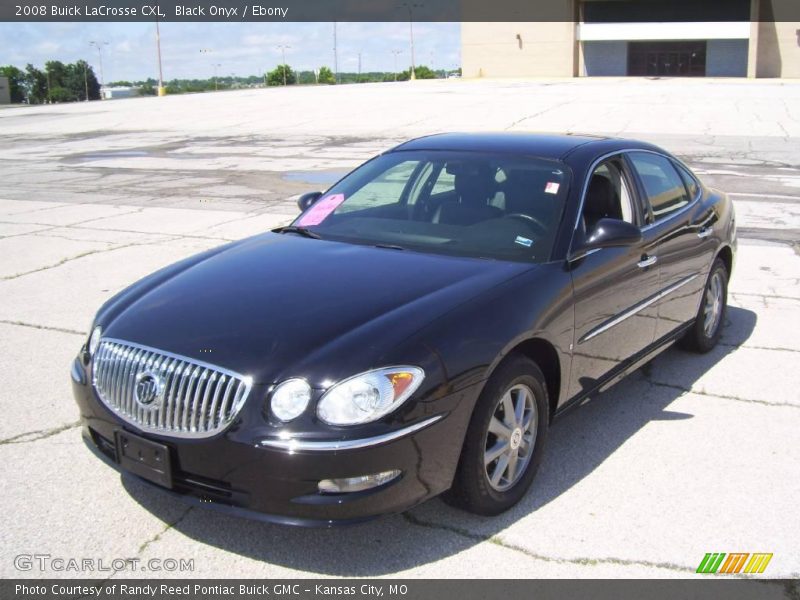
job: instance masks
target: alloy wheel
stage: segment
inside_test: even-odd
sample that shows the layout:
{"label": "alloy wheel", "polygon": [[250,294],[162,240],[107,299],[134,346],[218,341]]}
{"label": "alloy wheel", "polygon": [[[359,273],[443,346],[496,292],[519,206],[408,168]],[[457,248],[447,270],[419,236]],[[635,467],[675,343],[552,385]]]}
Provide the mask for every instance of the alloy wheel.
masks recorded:
{"label": "alloy wheel", "polygon": [[715,334],[721,319],[723,307],[723,286],[721,274],[717,271],[712,276],[705,293],[705,303],[703,311],[704,317],[704,332],[707,337],[711,338]]}
{"label": "alloy wheel", "polygon": [[491,418],[485,440],[483,460],[486,476],[490,486],[496,491],[503,492],[514,486],[526,471],[532,457],[535,444],[538,425],[538,408],[532,391],[527,385],[517,384],[508,389],[500,398]]}

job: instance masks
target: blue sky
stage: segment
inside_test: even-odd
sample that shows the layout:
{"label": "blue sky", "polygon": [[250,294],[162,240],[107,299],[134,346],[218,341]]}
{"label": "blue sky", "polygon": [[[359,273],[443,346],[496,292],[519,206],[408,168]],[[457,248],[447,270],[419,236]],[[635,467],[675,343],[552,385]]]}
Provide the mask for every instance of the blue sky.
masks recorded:
{"label": "blue sky", "polygon": [[[260,74],[280,63],[280,50],[275,47],[282,44],[292,47],[286,51],[286,61],[295,69],[311,69],[324,65],[333,67],[333,23],[193,23],[161,23],[162,56],[165,79],[211,77],[214,63],[223,65],[217,69],[220,75],[243,75]],[[108,41],[110,45],[104,47],[103,64],[106,81],[143,79],[157,76],[157,61],[155,43],[155,27],[153,23],[0,23],[0,65],[11,64],[21,67],[28,63],[41,67],[45,61],[53,59],[70,62],[83,58],[93,66],[99,78],[99,63],[96,49],[88,46],[91,40]],[[400,50],[398,68],[405,68],[410,64],[409,23],[341,23],[337,25],[339,71],[356,72],[358,65],[358,52],[362,52],[362,71],[389,71],[394,69],[393,50]],[[414,23],[416,64],[433,64],[435,68],[453,69],[460,65],[460,23]],[[211,50],[201,54],[200,49]]]}

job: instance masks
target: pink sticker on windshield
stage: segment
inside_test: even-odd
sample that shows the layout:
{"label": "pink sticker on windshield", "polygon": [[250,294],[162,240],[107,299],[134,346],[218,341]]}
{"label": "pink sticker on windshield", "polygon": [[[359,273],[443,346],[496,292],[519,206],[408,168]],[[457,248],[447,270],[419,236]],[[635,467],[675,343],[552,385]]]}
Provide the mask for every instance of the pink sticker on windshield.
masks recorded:
{"label": "pink sticker on windshield", "polygon": [[318,225],[326,219],[345,199],[344,194],[334,194],[322,198],[312,205],[296,224],[297,226],[304,227]]}
{"label": "pink sticker on windshield", "polygon": [[547,182],[546,186],[545,187],[545,193],[552,194],[557,194],[560,186],[560,184],[556,182]]}

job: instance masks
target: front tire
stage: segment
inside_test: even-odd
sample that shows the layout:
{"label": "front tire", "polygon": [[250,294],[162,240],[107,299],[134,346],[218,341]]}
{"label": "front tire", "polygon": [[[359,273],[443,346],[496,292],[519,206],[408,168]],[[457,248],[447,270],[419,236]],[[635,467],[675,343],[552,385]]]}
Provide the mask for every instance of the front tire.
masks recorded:
{"label": "front tire", "polygon": [[693,324],[681,341],[685,349],[699,353],[706,353],[713,349],[720,339],[727,310],[727,298],[728,274],[725,263],[718,257],[713,264],[704,290],[700,308]]}
{"label": "front tire", "polygon": [[521,499],[530,487],[543,456],[549,425],[549,403],[545,379],[541,371],[534,362],[520,355],[513,355],[502,363],[488,381],[478,401],[468,428],[459,466],[451,489],[445,497],[450,503],[470,512],[483,515],[496,515],[510,508]]}

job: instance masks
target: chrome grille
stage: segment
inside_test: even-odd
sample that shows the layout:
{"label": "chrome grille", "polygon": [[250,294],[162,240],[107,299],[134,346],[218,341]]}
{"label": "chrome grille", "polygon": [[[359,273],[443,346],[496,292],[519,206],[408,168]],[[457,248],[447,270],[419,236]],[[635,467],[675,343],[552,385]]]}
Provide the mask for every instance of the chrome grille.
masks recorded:
{"label": "chrome grille", "polygon": [[[120,417],[144,431],[164,435],[195,438],[209,437],[222,431],[229,426],[248,397],[252,384],[251,378],[203,362],[140,345],[116,339],[103,339],[95,352],[93,362],[93,385],[101,401]],[[152,399],[150,404],[143,403],[136,388],[145,377],[152,386],[147,397]]]}

